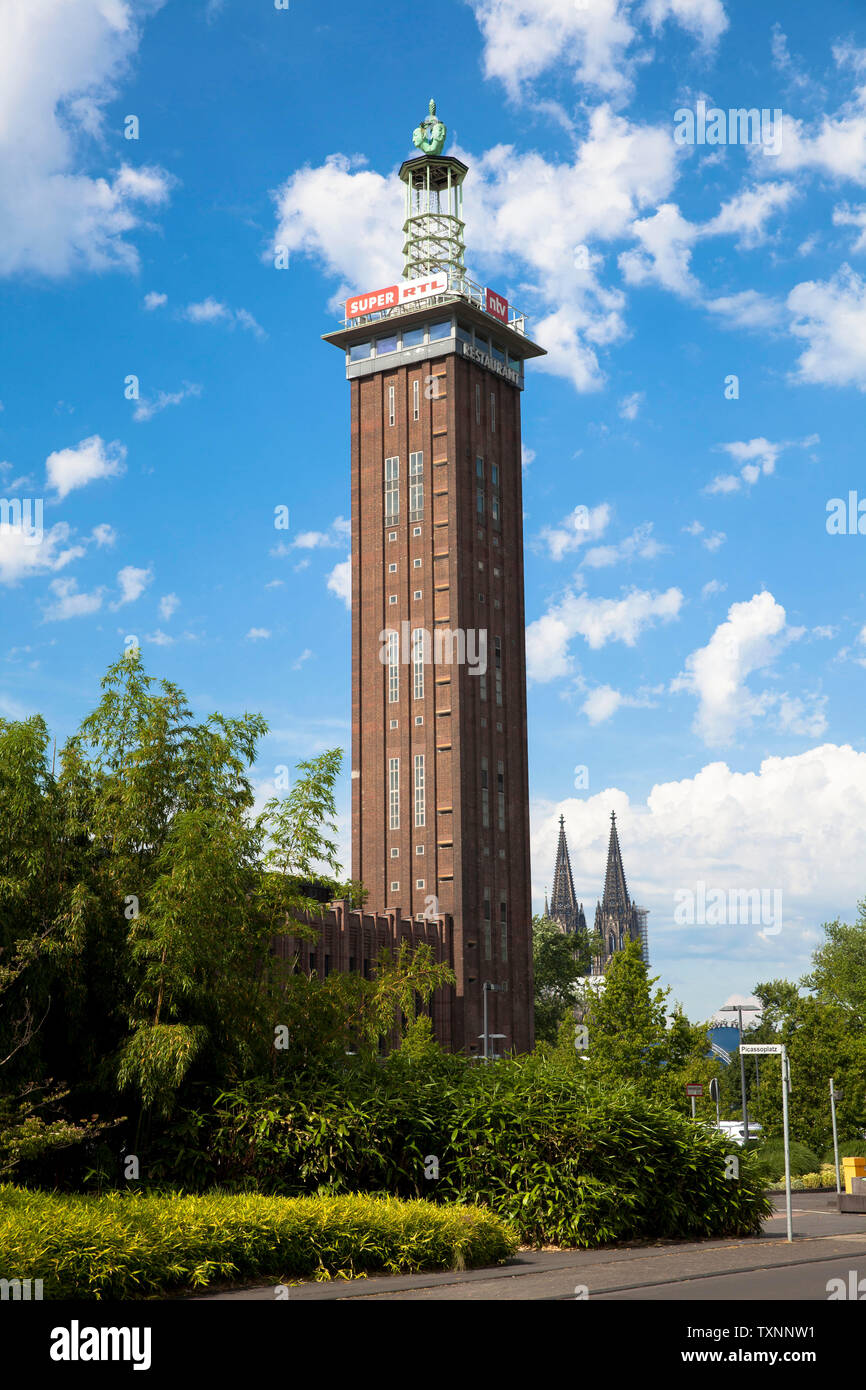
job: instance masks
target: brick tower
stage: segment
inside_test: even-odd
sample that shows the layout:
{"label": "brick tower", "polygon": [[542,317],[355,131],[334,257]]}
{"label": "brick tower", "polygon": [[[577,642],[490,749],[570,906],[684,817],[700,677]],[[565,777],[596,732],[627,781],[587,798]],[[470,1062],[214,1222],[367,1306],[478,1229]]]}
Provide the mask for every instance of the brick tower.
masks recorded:
{"label": "brick tower", "polygon": [[464,266],[462,187],[468,167],[442,153],[446,132],[431,101],[429,115],[412,136],[420,153],[399,170],[407,192],[403,278],[392,285],[347,299],[343,325],[324,339],[343,350],[351,393],[352,650],[352,872],[369,890],[369,910],[451,918],[457,990],[449,1047],[479,1056],[529,1050],[533,1042],[532,964],[522,515],[520,398],[525,360],[544,352],[527,337],[526,322],[503,297],[469,279]]}

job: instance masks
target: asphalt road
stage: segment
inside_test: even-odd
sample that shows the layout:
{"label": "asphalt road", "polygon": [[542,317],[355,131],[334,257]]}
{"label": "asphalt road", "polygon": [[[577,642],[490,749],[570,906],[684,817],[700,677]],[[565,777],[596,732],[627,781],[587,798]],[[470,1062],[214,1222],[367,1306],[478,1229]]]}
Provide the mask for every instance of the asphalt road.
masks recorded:
{"label": "asphalt road", "polygon": [[769,1301],[778,1299],[828,1302],[828,1280],[841,1278],[849,1288],[852,1270],[857,1280],[866,1280],[866,1214],[840,1215],[834,1193],[793,1193],[793,1243],[787,1243],[784,1198],[776,1198],[776,1214],[768,1220],[760,1236],[722,1241],[658,1244],[585,1251],[522,1252],[504,1266],[479,1270],[396,1277],[380,1276],[327,1284],[305,1283],[281,1288],[272,1284],[205,1296],[197,1301],[272,1301],[279,1297],[294,1301],[501,1301],[628,1300]]}

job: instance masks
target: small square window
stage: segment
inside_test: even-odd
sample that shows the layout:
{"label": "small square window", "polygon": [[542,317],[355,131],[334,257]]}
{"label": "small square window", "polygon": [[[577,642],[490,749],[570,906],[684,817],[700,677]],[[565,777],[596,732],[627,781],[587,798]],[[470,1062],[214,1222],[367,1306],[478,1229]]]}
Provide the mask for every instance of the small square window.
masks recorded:
{"label": "small square window", "polygon": [[389,605],[396,605],[397,601],[397,595],[389,595]]}
{"label": "small square window", "polygon": [[418,590],[419,591],[414,591],[413,598],[415,600],[420,600],[422,597],[422,591]]}
{"label": "small square window", "polygon": [[391,858],[395,858],[399,857],[399,848],[392,848],[390,852]]}
{"label": "small square window", "polygon": [[494,577],[498,577],[497,578],[501,576],[501,572],[499,568],[495,567],[494,568]]}
{"label": "small square window", "polygon": [[493,544],[496,546],[500,545],[499,544],[499,536],[495,534],[494,534],[492,540],[493,538]]}
{"label": "small square window", "polygon": [[494,599],[494,606],[497,610],[501,607],[499,599]]}
{"label": "small square window", "polygon": [[423,725],[423,716],[419,715],[415,717],[415,726],[419,726]]}
{"label": "small square window", "polygon": [[392,729],[398,729],[398,720],[392,719],[390,722],[389,727]]}
{"label": "small square window", "polygon": [[485,846],[483,850],[483,852],[485,856],[489,856],[489,847]]}
{"label": "small square window", "polygon": [[423,889],[425,886],[425,879],[417,879],[416,882],[416,889]]}
{"label": "small square window", "polygon": [[420,536],[422,533],[420,525],[413,528],[413,536]]}
{"label": "small square window", "polygon": [[497,722],[496,728],[497,732],[501,733],[503,730],[503,726],[501,722]]}
{"label": "small square window", "polygon": [[415,558],[413,562],[414,568],[420,568],[422,565],[422,560],[419,558]]}
{"label": "small square window", "polygon": [[484,566],[484,562],[480,560],[476,563],[478,563],[478,569],[483,572]]}
{"label": "small square window", "polygon": [[392,562],[389,566],[389,573],[396,573],[397,569],[397,564]]}
{"label": "small square window", "polygon": [[399,881],[392,881],[389,889],[393,892],[399,891]]}
{"label": "small square window", "polygon": [[478,595],[478,599],[479,603],[484,603],[485,601],[485,597],[484,593],[479,593]]}
{"label": "small square window", "polygon": [[394,542],[397,538],[397,533],[394,531],[389,532],[388,538],[389,542]]}
{"label": "small square window", "polygon": [[425,851],[425,847],[422,843],[416,846],[416,855],[424,855]]}
{"label": "small square window", "polygon": [[505,853],[504,849],[500,849],[499,852],[499,857],[502,859],[506,858],[505,857]]}

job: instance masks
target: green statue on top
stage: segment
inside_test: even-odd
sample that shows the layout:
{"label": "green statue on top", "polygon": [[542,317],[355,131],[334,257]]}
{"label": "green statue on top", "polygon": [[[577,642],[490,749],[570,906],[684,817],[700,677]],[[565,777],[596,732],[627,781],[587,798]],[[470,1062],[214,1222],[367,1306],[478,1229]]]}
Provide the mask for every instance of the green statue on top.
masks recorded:
{"label": "green statue on top", "polygon": [[413,134],[413,144],[426,155],[437,155],[441,154],[447,135],[447,127],[436,117],[436,103],[432,98],[429,103],[429,114],[422,124],[417,127]]}

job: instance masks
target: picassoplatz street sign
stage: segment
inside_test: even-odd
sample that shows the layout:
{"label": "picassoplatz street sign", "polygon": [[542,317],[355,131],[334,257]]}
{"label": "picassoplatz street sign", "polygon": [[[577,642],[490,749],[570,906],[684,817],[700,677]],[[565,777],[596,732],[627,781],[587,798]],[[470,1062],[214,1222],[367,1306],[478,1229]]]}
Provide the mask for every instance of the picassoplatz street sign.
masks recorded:
{"label": "picassoplatz street sign", "polygon": [[785,1050],[783,1045],[769,1044],[754,1044],[752,1045],[741,1045],[740,1052],[745,1055],[753,1055],[782,1054]]}

